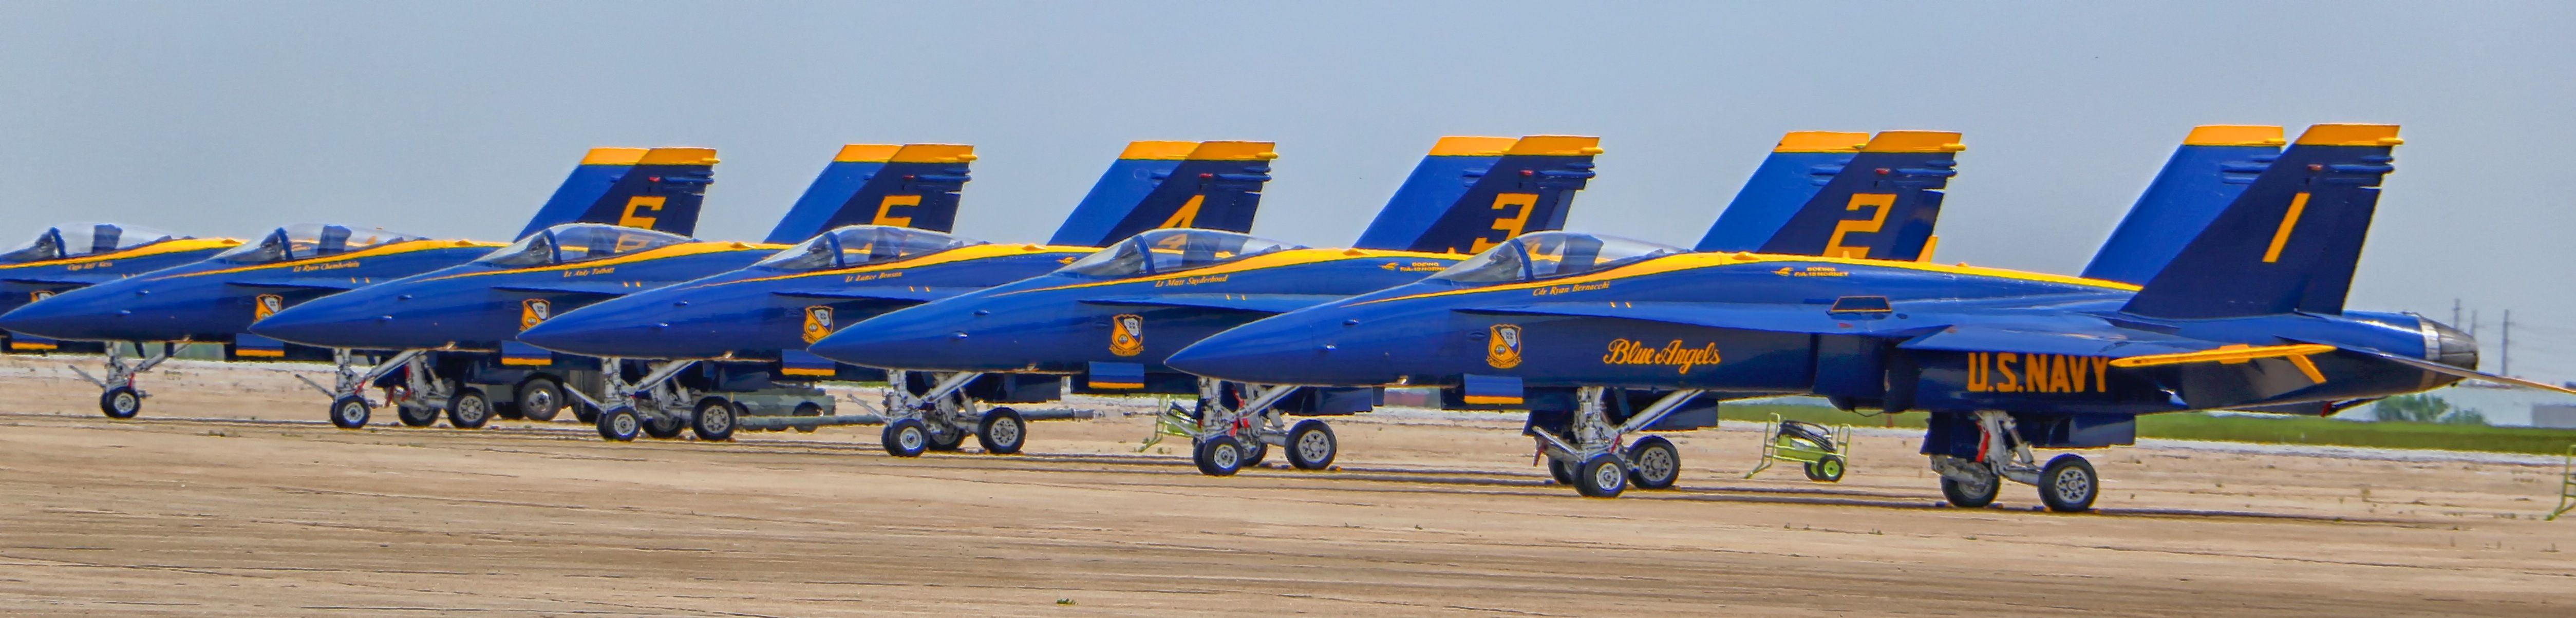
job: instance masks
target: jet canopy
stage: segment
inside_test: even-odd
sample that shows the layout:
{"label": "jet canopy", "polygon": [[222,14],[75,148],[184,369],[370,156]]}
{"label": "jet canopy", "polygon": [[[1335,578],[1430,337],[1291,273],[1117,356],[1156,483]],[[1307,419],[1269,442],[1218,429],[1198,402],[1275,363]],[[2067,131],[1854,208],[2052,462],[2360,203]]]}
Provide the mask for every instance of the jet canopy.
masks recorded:
{"label": "jet canopy", "polygon": [[260,264],[335,255],[395,243],[427,239],[423,236],[386,231],[381,228],[357,228],[346,226],[322,224],[298,224],[275,229],[258,243],[241,245],[217,255],[212,259],[237,264]]}
{"label": "jet canopy", "polygon": [[553,226],[475,260],[480,264],[509,267],[537,266],[585,261],[641,252],[655,248],[690,242],[692,238],[650,230],[612,225],[579,223]]}
{"label": "jet canopy", "polygon": [[68,258],[119,251],[181,237],[169,232],[145,227],[108,223],[80,223],[55,226],[39,234],[36,238],[0,254],[0,263],[19,263]]}
{"label": "jet canopy", "polygon": [[852,225],[833,229],[763,260],[755,266],[766,269],[784,271],[803,271],[854,266],[893,261],[986,243],[979,241],[921,229],[873,225]]}
{"label": "jet canopy", "polygon": [[1232,232],[1195,229],[1161,229],[1141,233],[1111,247],[1100,250],[1059,269],[1059,273],[1098,278],[1111,278],[1169,273],[1226,263],[1253,256],[1306,247]]}
{"label": "jet canopy", "polygon": [[1626,238],[1559,231],[1526,233],[1432,275],[1433,279],[1465,283],[1501,283],[1560,277],[1602,270],[1659,256],[1686,253],[1682,248]]}

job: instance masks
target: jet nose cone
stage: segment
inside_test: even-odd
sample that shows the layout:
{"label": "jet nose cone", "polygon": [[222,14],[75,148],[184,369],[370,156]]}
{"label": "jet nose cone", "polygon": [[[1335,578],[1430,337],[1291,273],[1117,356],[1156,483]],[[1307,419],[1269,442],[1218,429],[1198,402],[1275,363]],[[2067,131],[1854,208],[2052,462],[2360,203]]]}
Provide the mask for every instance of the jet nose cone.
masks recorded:
{"label": "jet nose cone", "polygon": [[1180,371],[1201,376],[1227,380],[1251,382],[1258,373],[1257,366],[1266,360],[1267,355],[1246,353],[1223,333],[1181,349],[1166,359],[1166,365]]}
{"label": "jet nose cone", "polygon": [[336,298],[327,297],[284,309],[254,323],[249,329],[253,334],[306,345],[340,348],[371,347],[357,339],[376,320],[371,316],[358,316],[365,307]]}
{"label": "jet nose cone", "polygon": [[921,320],[899,312],[853,324],[816,342],[806,349],[811,353],[840,362],[877,367],[942,368],[943,361],[961,348],[959,344],[972,338],[973,334],[943,320]]}
{"label": "jet nose cone", "polygon": [[1333,382],[1337,376],[1325,375],[1314,370],[1335,364],[1333,346],[1315,344],[1305,325],[1259,321],[1210,336],[1180,350],[1166,360],[1166,364],[1181,371],[1202,376],[1243,382],[1316,384]]}
{"label": "jet nose cone", "polygon": [[0,329],[59,339],[79,339],[82,323],[89,321],[85,308],[76,300],[69,302],[56,302],[64,299],[55,297],[23,306],[0,315]]}

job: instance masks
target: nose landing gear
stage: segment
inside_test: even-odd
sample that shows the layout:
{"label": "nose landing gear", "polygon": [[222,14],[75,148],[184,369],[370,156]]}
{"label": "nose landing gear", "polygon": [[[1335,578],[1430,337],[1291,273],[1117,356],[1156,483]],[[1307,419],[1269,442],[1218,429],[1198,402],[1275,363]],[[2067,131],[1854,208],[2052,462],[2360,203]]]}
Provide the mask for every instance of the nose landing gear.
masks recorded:
{"label": "nose landing gear", "polygon": [[[149,394],[135,386],[135,377],[153,368],[169,358],[170,344],[161,344],[159,349],[139,361],[129,362],[123,354],[126,344],[119,342],[107,342],[105,346],[106,354],[106,378],[95,377],[75,365],[69,367],[76,374],[101,388],[100,409],[103,415],[115,419],[129,419],[139,414],[143,401]],[[147,344],[134,343],[140,349]]]}
{"label": "nose landing gear", "polygon": [[2051,459],[2045,466],[2036,465],[2036,457],[2015,431],[2014,421],[2008,414],[1998,411],[1980,411],[1973,414],[1980,439],[1979,448],[1974,457],[1935,453],[1930,458],[1930,468],[1941,475],[1941,490],[1952,506],[1964,508],[1983,508],[1994,501],[2004,480],[2035,486],[2044,505],[2054,512],[2081,512],[2090,510],[2098,497],[2101,485],[2098,474],[2085,458],[2074,454],[2063,454]]}
{"label": "nose landing gear", "polygon": [[1326,422],[1310,418],[1290,425],[1278,404],[1297,391],[1297,386],[1269,386],[1200,379],[1200,397],[1192,410],[1173,405],[1159,417],[1156,430],[1137,450],[1150,448],[1166,435],[1191,439],[1193,459],[1203,473],[1213,476],[1230,476],[1244,466],[1257,465],[1274,445],[1283,448],[1292,467],[1305,470],[1327,470],[1338,455],[1338,440]]}

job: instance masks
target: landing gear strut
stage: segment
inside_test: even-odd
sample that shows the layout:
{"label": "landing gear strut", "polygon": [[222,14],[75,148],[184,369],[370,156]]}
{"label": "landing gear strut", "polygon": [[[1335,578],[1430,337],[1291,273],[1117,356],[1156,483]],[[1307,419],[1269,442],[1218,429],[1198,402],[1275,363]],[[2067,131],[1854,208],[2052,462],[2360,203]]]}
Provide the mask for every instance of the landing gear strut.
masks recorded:
{"label": "landing gear strut", "polygon": [[[417,350],[401,352],[361,371],[358,367],[359,357],[347,349],[335,349],[335,384],[329,388],[301,375],[294,376],[332,399],[329,417],[335,426],[344,429],[362,429],[368,422],[372,411],[377,405],[366,398],[363,392],[370,384],[393,371],[409,368],[416,370],[413,375],[418,376],[427,369],[423,352]],[[409,406],[398,409],[406,426],[424,426],[434,422],[437,410],[420,406]],[[396,398],[397,389],[388,388],[386,405],[402,406],[404,401]]]}
{"label": "landing gear strut", "polygon": [[964,387],[982,374],[975,372],[933,373],[937,380],[926,392],[917,394],[910,391],[907,371],[888,371],[889,386],[885,400],[885,422],[882,445],[889,454],[899,457],[915,457],[926,451],[955,451],[971,434],[988,454],[1017,454],[1025,446],[1026,426],[1021,414],[1005,406],[978,413],[975,402],[963,392]]}
{"label": "landing gear strut", "polygon": [[[101,388],[100,409],[105,416],[116,419],[130,419],[138,414],[148,394],[135,386],[135,376],[151,369],[167,359],[171,347],[162,343],[159,350],[138,361],[129,362],[124,355],[125,344],[118,342],[106,342],[106,377],[102,379],[91,375],[77,366],[69,366],[75,373]],[[136,343],[138,350],[147,344]]]}
{"label": "landing gear strut", "polygon": [[2100,485],[2097,473],[2085,458],[2072,454],[2061,454],[2040,467],[2030,448],[2020,440],[2012,417],[2001,411],[1974,412],[1976,426],[1980,433],[1980,447],[1974,458],[1943,454],[1931,455],[1930,467],[1941,476],[1941,489],[1951,505],[1963,508],[1982,508],[1992,503],[1999,492],[2001,480],[2009,480],[2037,487],[2042,501],[2049,510],[2059,512],[2080,512],[2090,510],[2099,493]]}
{"label": "landing gear strut", "polygon": [[1663,438],[1651,436],[1639,440],[1632,446],[1621,448],[1622,438],[1650,426],[1703,392],[1696,390],[1678,390],[1666,395],[1628,418],[1624,423],[1612,425],[1607,414],[1605,387],[1584,387],[1578,390],[1578,408],[1562,436],[1533,426],[1526,432],[1537,444],[1538,456],[1548,462],[1552,476],[1571,484],[1585,497],[1617,498],[1632,482],[1646,489],[1665,489],[1678,479],[1680,467],[1678,452]]}
{"label": "landing gear strut", "polygon": [[1297,390],[1298,386],[1270,386],[1200,379],[1200,397],[1194,410],[1185,410],[1176,405],[1166,410],[1158,421],[1156,434],[1145,443],[1148,448],[1165,435],[1190,438],[1194,462],[1203,473],[1213,476],[1231,476],[1245,466],[1258,464],[1266,455],[1270,446],[1281,446],[1293,468],[1308,470],[1327,470],[1338,455],[1338,440],[1326,422],[1310,418],[1290,425],[1278,404]]}

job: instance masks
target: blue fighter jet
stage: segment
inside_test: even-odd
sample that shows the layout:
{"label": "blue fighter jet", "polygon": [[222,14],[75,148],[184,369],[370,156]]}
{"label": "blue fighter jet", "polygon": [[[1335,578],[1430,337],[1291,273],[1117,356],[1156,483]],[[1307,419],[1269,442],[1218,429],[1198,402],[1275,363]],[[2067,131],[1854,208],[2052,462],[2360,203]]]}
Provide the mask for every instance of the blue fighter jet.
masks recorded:
{"label": "blue fighter jet", "polygon": [[[1421,282],[1298,311],[1230,330],[1173,355],[1175,368],[1224,379],[1298,384],[1439,386],[1446,401],[1506,403],[1533,410],[1528,432],[1586,496],[1617,496],[1634,471],[1625,435],[1722,398],[1792,394],[1820,395],[1851,407],[1930,413],[1924,450],[1952,505],[1975,508],[1993,502],[2002,479],[2038,486],[2042,503],[2058,512],[2091,509],[2100,485],[2088,461],[2068,453],[2039,465],[2032,448],[2094,448],[2132,443],[2137,414],[2247,408],[2328,413],[2377,398],[2426,390],[2468,378],[2561,391],[2566,389],[2477,372],[2475,341],[2446,325],[2416,316],[2345,312],[2343,304],[2398,132],[2390,125],[2317,125],[2281,154],[2140,285],[1967,266],[1742,253],[1684,253],[1648,243],[1584,234],[1536,234],[1478,256]],[[1612,396],[1621,389],[1672,389],[1650,402]]]}
{"label": "blue fighter jet", "polygon": [[[800,406],[785,418],[742,423],[743,399],[755,399],[785,383],[882,380],[883,373],[837,364],[803,350],[841,325],[909,305],[1043,274],[1107,244],[1151,228],[1209,226],[1241,232],[1251,223],[1272,153],[1269,143],[1220,141],[1206,143],[1147,141],[1130,144],[1046,245],[989,243],[926,230],[867,224],[840,226],[742,269],[606,301],[555,316],[519,334],[519,341],[567,354],[668,360],[626,389],[596,423],[604,439],[632,441],[641,427],[684,421],[701,440],[726,440],[739,427],[811,429],[843,418],[823,415],[821,405]],[[931,448],[955,449],[963,435],[933,437]]]}
{"label": "blue fighter jet", "polygon": [[[290,353],[281,342],[245,332],[252,321],[314,298],[466,262],[503,244],[418,236],[352,226],[301,224],[278,228],[257,243],[239,245],[206,259],[69,291],[0,315],[0,326],[56,339],[106,342],[112,352],[125,348],[116,342],[159,343],[158,352],[133,363],[111,352],[104,379],[73,369],[102,388],[101,411],[109,417],[123,419],[137,414],[146,395],[134,378],[168,358],[171,343],[214,342],[223,344],[231,360],[281,359]],[[677,178],[706,176],[710,170],[702,165],[640,165],[653,154],[642,148],[597,148],[588,153],[529,226],[529,230],[574,221],[600,223],[634,222],[684,234],[695,224],[695,206],[667,202]],[[339,350],[332,353],[346,365],[352,352]]]}
{"label": "blue fighter jet", "polygon": [[[69,290],[173,266],[195,262],[240,245],[242,241],[228,238],[200,239],[143,227],[111,223],[81,223],[52,226],[31,240],[0,253],[0,312],[10,311]],[[10,353],[89,352],[94,344],[59,341],[29,334],[0,330],[0,341]]]}
{"label": "blue fighter jet", "polygon": [[[890,369],[889,381],[896,385],[882,442],[889,454],[914,457],[933,446],[974,434],[988,453],[1017,453],[1024,437],[1019,412],[1004,406],[977,413],[981,405],[1052,401],[1062,396],[1062,375],[1074,375],[1075,392],[1107,394],[1195,394],[1212,401],[1219,385],[1161,368],[1160,358],[1197,338],[1255,318],[1420,278],[1478,249],[1531,230],[1560,228],[1573,194],[1589,181],[1597,137],[1534,136],[1522,138],[1452,137],[1441,139],[1351,250],[1308,248],[1232,232],[1168,229],[1140,233],[1041,276],[885,313],[817,342],[809,351],[842,362]],[[1315,391],[1286,408],[1303,413],[1346,413],[1373,406],[1372,390]],[[1333,441],[1320,422],[1300,425],[1307,432],[1322,431],[1309,453],[1291,455],[1301,468],[1328,465]]]}

